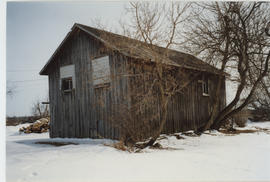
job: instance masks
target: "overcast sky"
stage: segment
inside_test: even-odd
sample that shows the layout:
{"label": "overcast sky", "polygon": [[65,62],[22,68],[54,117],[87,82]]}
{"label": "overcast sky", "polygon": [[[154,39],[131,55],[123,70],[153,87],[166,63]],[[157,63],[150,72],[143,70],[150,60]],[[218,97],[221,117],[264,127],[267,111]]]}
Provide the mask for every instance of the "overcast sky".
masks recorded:
{"label": "overcast sky", "polygon": [[15,93],[11,97],[7,95],[7,104],[6,111],[8,116],[23,116],[31,114],[31,106],[36,99],[44,100],[48,94],[48,80],[47,76],[40,76],[39,72],[69,31],[75,22],[87,25],[93,26],[92,19],[101,19],[103,23],[105,23],[111,28],[115,30],[119,20],[123,16],[125,12],[124,10],[125,2],[67,2],[7,2],[7,39],[7,60],[6,64],[7,74],[7,86],[15,87]]}
{"label": "overcast sky", "polygon": [[[106,27],[113,31],[117,30],[119,19],[128,19],[124,9],[129,3],[122,1],[118,2],[102,1],[101,2],[95,1],[89,2],[7,2],[7,14],[6,19],[7,33],[6,42],[7,40],[6,69],[7,73],[6,77],[7,83],[7,87],[13,87],[15,91],[13,95],[6,98],[6,110],[7,116],[21,116],[30,115],[33,102],[39,100],[44,102],[48,94],[48,76],[39,76],[39,72],[48,60],[69,31],[75,22],[91,26],[95,26],[92,21],[99,18]],[[227,91],[227,102],[231,101],[234,96],[236,87],[226,83]]]}

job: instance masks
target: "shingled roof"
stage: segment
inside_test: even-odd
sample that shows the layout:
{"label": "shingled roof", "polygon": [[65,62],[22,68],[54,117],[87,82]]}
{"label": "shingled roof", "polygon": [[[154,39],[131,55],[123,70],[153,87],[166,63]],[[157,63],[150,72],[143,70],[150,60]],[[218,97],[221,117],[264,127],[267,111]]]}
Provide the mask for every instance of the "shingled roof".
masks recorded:
{"label": "shingled roof", "polygon": [[[51,57],[43,68],[40,72],[40,75],[47,75],[47,68],[50,63],[54,60],[54,58],[61,47],[74,31],[75,29],[79,29],[84,32],[104,43],[106,46],[118,51],[127,56],[132,57],[138,59],[146,60],[155,61],[155,58],[160,57],[164,57],[163,63],[168,64],[174,66],[181,67],[194,70],[202,71],[217,74],[225,74],[216,68],[206,63],[194,56],[189,54],[170,49],[166,49],[162,47],[156,46],[149,46],[149,44],[133,39],[106,31],[98,29],[84,25],[75,23],[70,31]],[[168,56],[164,56],[165,53]]]}

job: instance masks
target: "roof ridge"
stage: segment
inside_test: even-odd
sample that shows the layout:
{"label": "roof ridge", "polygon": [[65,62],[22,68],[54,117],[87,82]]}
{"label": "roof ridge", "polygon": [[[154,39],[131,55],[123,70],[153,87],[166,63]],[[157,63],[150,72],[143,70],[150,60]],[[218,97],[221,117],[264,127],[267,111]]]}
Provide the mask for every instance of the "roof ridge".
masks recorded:
{"label": "roof ridge", "polygon": [[[77,28],[81,30],[102,42],[121,52],[123,54],[135,58],[144,59],[148,59],[152,60],[153,57],[151,51],[154,51],[161,56],[164,52],[164,51],[168,50],[168,57],[166,61],[165,59],[166,64],[183,67],[189,69],[193,69],[195,70],[208,72],[216,74],[226,74],[215,67],[207,63],[193,55],[173,49],[160,46],[153,44],[152,45],[142,41],[129,37],[111,32],[86,25],[78,23],[74,23],[71,29],[51,57],[45,65],[40,72],[41,75],[46,74],[46,70],[48,66],[62,46],[71,35],[73,35],[74,29]],[[101,36],[102,32],[107,36],[111,36],[114,41],[113,43]],[[132,48],[132,51],[127,51],[134,43],[139,45]],[[121,38],[128,41],[121,42],[117,40]],[[153,46],[154,49],[149,49],[149,45]],[[150,50],[150,55],[149,53]]]}
{"label": "roof ridge", "polygon": [[[106,33],[113,34],[113,35],[129,39],[133,41],[136,41],[141,43],[147,45],[148,43],[142,41],[134,38],[129,37],[125,35],[121,35],[113,32],[108,31],[108,30],[96,28],[91,26],[86,25],[78,23],[73,24],[76,25],[77,25],[93,29],[98,31],[102,31]],[[175,51],[179,53],[186,54],[191,55],[189,56],[196,57],[198,59],[197,57],[188,53],[176,50],[176,49],[171,48],[167,48],[167,49],[171,51]],[[165,47],[159,46],[161,45],[151,44],[154,46],[158,48],[166,49]]]}
{"label": "roof ridge", "polygon": [[[160,49],[162,49],[164,51],[167,49],[169,51],[173,52],[177,54],[183,54],[181,55],[187,56],[191,58],[196,59],[196,60],[198,63],[206,65],[211,67],[217,71],[221,71],[220,70],[206,62],[195,56],[189,53],[184,52],[176,50],[177,49],[168,48],[163,47],[158,45],[152,44],[155,48]],[[77,25],[83,27],[92,29],[96,31],[100,31],[106,33],[106,34],[110,34],[121,38],[128,39],[131,41],[135,41],[141,44],[148,46],[149,44],[140,40],[135,39],[124,35],[122,35],[115,33],[111,32],[107,30],[97,28],[82,24],[76,23],[73,25]]]}

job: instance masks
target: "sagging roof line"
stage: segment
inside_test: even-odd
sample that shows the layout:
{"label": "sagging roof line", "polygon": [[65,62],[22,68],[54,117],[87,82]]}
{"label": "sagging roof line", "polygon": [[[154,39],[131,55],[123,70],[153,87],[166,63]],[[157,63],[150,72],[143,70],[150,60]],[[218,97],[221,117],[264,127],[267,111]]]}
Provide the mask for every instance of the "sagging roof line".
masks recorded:
{"label": "sagging roof line", "polygon": [[[83,31],[111,48],[120,52],[124,55],[128,57],[132,57],[138,59],[144,59],[148,56],[146,51],[144,55],[136,55],[122,51],[117,46],[112,44],[108,41],[104,40],[100,35],[96,35],[94,32],[98,34],[105,33],[103,34],[108,34],[108,36],[112,36],[113,38],[118,39],[122,38],[133,43],[137,42],[136,43],[144,45],[147,44],[138,40],[127,37],[102,30],[101,30],[76,23],[72,26],[72,28],[71,29],[57,48],[53,54],[39,73],[41,75],[46,75],[46,70],[49,65],[53,60],[53,59],[59,51],[63,45],[72,34],[73,33],[75,28],[77,28]],[[216,68],[206,63],[192,55],[174,50],[170,49],[167,49],[170,53],[168,60],[166,64],[174,66],[181,67],[194,70],[208,72],[216,74],[225,74]],[[154,45],[156,53],[161,54],[165,49],[165,48],[157,46]],[[145,51],[144,49],[137,47],[139,53],[140,51]],[[175,58],[172,61],[171,58]],[[183,60],[179,60],[177,59],[182,59]],[[189,61],[185,60],[188,59]],[[186,65],[189,64],[191,65]]]}

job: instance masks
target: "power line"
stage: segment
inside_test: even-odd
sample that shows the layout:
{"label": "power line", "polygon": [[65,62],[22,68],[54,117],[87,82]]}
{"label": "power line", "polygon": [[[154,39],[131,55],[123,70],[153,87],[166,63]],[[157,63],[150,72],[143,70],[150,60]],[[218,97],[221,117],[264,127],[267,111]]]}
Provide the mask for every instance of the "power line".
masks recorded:
{"label": "power line", "polygon": [[9,82],[17,82],[15,83],[20,82],[31,82],[36,81],[47,80],[47,78],[43,79],[39,79],[33,80],[22,80],[8,81]]}
{"label": "power line", "polygon": [[31,82],[26,82],[28,83],[20,84],[14,84],[13,86],[17,88],[18,87],[24,87],[35,86],[48,85],[47,83],[45,84],[41,82],[37,82],[39,83],[35,82],[36,83]]}
{"label": "power line", "polygon": [[14,73],[27,72],[38,72],[38,70],[15,70],[17,71],[13,70],[8,70],[5,72],[10,73]]}
{"label": "power line", "polygon": [[[18,87],[18,90],[16,87],[14,90],[15,92],[19,91],[23,91],[37,87],[37,86],[40,87],[40,85],[29,85],[31,86],[23,87]],[[47,86],[46,89],[48,89]]]}
{"label": "power line", "polygon": [[7,72],[21,72],[34,71],[38,71],[41,69],[15,69],[13,70],[7,70]]}

